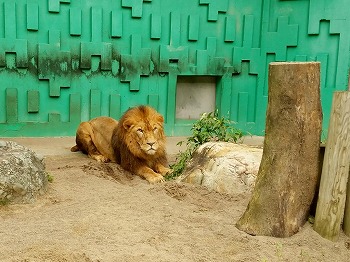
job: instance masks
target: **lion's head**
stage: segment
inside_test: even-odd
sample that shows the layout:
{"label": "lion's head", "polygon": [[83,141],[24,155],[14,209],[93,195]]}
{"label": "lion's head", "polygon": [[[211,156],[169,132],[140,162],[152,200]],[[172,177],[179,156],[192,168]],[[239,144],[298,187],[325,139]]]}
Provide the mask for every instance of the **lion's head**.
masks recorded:
{"label": "lion's head", "polygon": [[125,144],[130,152],[135,156],[142,159],[149,160],[165,155],[165,137],[163,125],[164,119],[156,110],[148,106],[140,106],[128,110],[119,121],[118,128],[119,137]]}

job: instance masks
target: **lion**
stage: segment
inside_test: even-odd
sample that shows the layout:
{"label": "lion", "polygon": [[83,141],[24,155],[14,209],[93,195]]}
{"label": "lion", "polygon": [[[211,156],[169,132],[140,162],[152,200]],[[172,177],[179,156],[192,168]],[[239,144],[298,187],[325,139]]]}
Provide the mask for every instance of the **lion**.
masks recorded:
{"label": "lion", "polygon": [[124,169],[145,179],[150,183],[165,182],[164,176],[172,171],[168,166],[168,162],[165,149],[166,141],[163,124],[164,120],[163,116],[151,107],[142,105],[137,107],[132,108],[126,111],[119,121],[109,117],[98,117],[86,122],[82,122],[79,126],[76,133],[76,145],[71,148],[71,152],[81,151],[86,154],[91,158],[101,162],[114,162],[120,165]]}

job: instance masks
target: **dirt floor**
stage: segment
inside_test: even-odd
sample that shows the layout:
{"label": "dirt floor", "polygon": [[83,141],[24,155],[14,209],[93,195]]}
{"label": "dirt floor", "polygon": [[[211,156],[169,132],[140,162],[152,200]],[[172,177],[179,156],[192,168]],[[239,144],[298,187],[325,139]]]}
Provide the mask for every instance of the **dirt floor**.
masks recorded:
{"label": "dirt floor", "polygon": [[261,236],[250,236],[236,229],[235,224],[244,211],[249,201],[249,195],[229,195],[212,192],[200,187],[172,182],[152,185],[141,179],[123,171],[116,164],[100,164],[79,153],[70,153],[69,148],[73,142],[72,137],[61,140],[52,139],[41,141],[44,145],[38,146],[36,140],[16,140],[44,155],[47,170],[54,179],[49,186],[47,194],[43,195],[34,204],[0,206],[0,261],[116,261],[144,262],[226,261],[350,261],[350,239],[342,233],[338,241],[332,242],[324,239],[314,232],[311,224],[307,223],[296,235],[283,239]]}

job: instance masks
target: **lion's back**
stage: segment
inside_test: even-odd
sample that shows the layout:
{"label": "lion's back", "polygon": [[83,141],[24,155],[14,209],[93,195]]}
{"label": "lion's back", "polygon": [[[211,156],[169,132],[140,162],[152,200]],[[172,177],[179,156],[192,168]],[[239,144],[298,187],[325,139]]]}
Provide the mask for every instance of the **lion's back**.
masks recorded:
{"label": "lion's back", "polygon": [[113,135],[114,130],[117,126],[118,125],[118,121],[110,117],[101,116],[90,120],[89,123],[91,126],[93,130],[93,141],[95,145],[99,152],[100,152],[109,159],[114,162],[115,162],[114,151],[112,145],[111,147],[111,142]]}

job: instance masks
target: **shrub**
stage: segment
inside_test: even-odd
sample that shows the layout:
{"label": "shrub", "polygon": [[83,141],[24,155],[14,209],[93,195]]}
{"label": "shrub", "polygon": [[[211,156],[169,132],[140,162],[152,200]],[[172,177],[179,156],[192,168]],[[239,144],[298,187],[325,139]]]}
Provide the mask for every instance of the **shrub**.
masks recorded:
{"label": "shrub", "polygon": [[[191,129],[192,135],[188,137],[186,143],[187,149],[179,154],[176,160],[176,164],[171,165],[173,172],[165,178],[169,179],[173,179],[181,175],[185,168],[187,163],[192,157],[193,154],[199,146],[207,142],[213,141],[236,142],[243,136],[243,132],[238,129],[233,127],[233,122],[230,120],[223,117],[219,118],[217,109],[215,112],[205,113],[201,116],[201,118],[194,123]],[[185,141],[180,141],[177,145],[182,145]]]}

